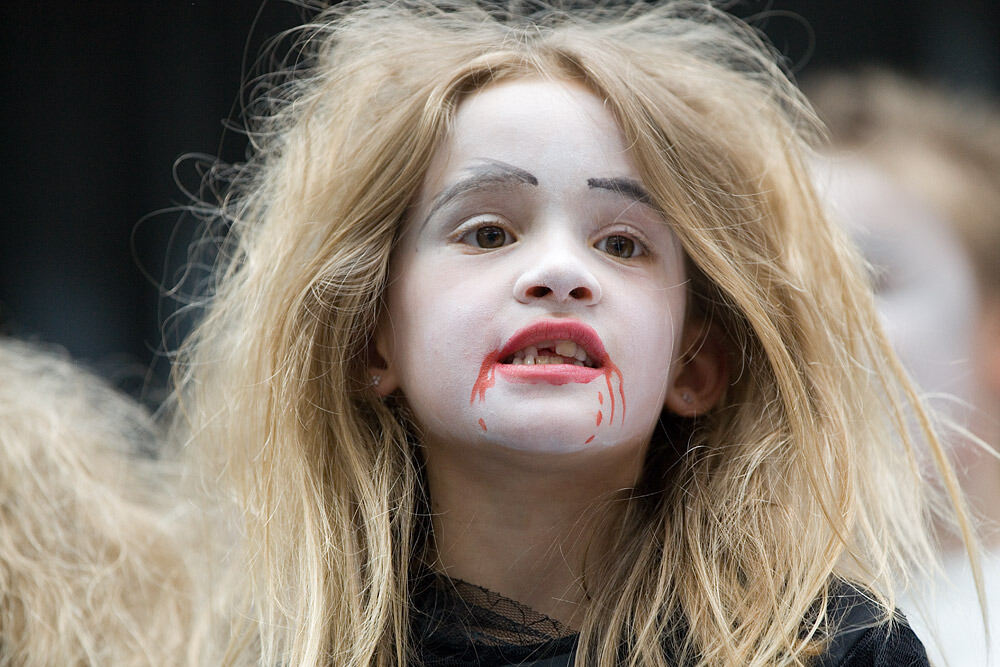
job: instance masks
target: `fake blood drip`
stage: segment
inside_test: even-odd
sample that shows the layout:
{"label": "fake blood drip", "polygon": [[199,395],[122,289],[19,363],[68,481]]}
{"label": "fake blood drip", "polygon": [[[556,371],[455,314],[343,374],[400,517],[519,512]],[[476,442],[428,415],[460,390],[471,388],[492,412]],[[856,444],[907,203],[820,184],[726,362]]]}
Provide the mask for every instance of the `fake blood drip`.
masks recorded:
{"label": "fake blood drip", "polygon": [[[613,424],[615,412],[615,396],[612,384],[612,374],[617,376],[618,391],[621,401],[621,423],[624,424],[626,406],[626,402],[623,389],[623,376],[619,368],[608,360],[603,368],[610,399],[610,410],[609,425]],[[603,397],[599,392],[599,402],[603,405]]]}
{"label": "fake blood drip", "polygon": [[500,351],[496,349],[485,358],[476,381],[474,384],[470,398],[470,404],[475,402],[476,397],[478,393],[480,402],[484,400],[486,390],[492,387],[495,383],[495,368],[499,359]]}
{"label": "fake blood drip", "polygon": [[[500,352],[496,350],[487,355],[482,364],[470,396],[470,405],[476,401],[477,395],[480,402],[484,401],[486,391],[495,385],[495,374]],[[610,402],[610,413],[608,424],[613,424],[616,410],[615,391],[612,376],[616,376],[617,382],[617,389],[621,404],[621,423],[624,424],[626,409],[626,401],[623,386],[623,376],[619,368],[610,361],[606,361],[603,370],[608,390]],[[600,426],[603,421],[603,411],[598,411],[596,418],[596,425]],[[598,392],[598,398],[599,404],[604,405],[603,392]],[[485,422],[480,417],[479,424],[485,433],[486,429]],[[589,444],[597,435],[591,435],[584,443]]]}

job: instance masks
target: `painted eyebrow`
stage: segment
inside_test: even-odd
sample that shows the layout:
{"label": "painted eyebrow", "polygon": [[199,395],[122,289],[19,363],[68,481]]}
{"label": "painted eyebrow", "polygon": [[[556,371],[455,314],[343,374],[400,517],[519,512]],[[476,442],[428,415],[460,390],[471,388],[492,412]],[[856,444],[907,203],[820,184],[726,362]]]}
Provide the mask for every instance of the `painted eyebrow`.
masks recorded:
{"label": "painted eyebrow", "polygon": [[535,176],[524,170],[504,162],[497,160],[482,158],[477,164],[466,169],[471,174],[454,183],[436,196],[429,212],[420,226],[421,230],[437,210],[455,198],[468,192],[493,186],[509,186],[525,184],[537,186],[539,182]]}
{"label": "painted eyebrow", "polygon": [[621,177],[615,177],[611,178],[588,178],[587,183],[588,187],[594,189],[599,189],[611,191],[622,196],[648,206],[653,206],[651,196],[639,182],[633,179]]}

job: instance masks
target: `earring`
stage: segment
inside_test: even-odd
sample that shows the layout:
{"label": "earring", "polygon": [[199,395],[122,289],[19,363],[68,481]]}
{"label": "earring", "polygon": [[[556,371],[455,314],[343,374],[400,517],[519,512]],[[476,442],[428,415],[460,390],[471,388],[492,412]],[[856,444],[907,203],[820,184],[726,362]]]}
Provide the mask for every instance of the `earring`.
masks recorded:
{"label": "earring", "polygon": [[681,393],[681,398],[685,404],[693,404],[693,398],[689,392],[685,391]]}
{"label": "earring", "polygon": [[381,381],[381,376],[378,374],[372,374],[371,377],[371,383],[373,387],[378,387]]}

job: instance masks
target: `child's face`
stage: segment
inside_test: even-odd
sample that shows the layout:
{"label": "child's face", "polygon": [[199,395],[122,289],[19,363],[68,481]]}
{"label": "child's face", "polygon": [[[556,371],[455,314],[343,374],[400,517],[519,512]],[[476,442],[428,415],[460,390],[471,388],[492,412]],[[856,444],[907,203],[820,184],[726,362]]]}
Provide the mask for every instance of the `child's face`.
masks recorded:
{"label": "child's face", "polygon": [[626,446],[645,447],[661,412],[678,349],[685,308],[685,272],[681,246],[659,213],[650,206],[617,124],[600,99],[579,85],[528,79],[492,85],[465,99],[458,109],[452,133],[436,152],[395,253],[386,313],[377,332],[376,345],[388,368],[380,391],[402,390],[430,446],[501,447],[553,453]]}

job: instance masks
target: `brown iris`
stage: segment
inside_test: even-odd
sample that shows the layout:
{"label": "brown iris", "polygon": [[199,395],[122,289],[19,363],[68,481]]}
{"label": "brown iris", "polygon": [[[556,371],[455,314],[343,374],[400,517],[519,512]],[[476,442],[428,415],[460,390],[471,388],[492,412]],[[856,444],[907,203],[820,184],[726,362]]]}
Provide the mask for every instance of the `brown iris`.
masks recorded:
{"label": "brown iris", "polygon": [[635,242],[631,239],[625,236],[617,235],[611,235],[605,241],[605,251],[612,256],[628,258],[633,256],[635,251]]}
{"label": "brown iris", "polygon": [[504,245],[506,234],[502,228],[495,226],[486,226],[479,228],[476,232],[476,241],[479,247],[484,248],[498,248]]}

